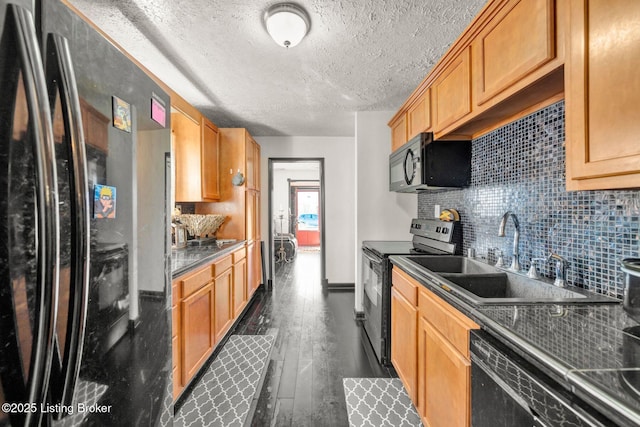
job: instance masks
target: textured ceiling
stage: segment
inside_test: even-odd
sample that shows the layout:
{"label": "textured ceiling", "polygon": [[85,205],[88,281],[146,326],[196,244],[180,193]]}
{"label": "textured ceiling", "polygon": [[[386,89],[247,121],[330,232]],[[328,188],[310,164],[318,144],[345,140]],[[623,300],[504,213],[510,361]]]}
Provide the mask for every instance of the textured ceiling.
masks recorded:
{"label": "textured ceiling", "polygon": [[255,136],[354,136],[354,112],[396,110],[479,11],[487,0],[298,0],[310,15],[311,27],[309,34],[299,45],[288,50],[276,45],[266,32],[262,18],[265,10],[278,1],[270,0],[182,0],[69,0],[74,5],[145,66],[220,127],[246,127]]}

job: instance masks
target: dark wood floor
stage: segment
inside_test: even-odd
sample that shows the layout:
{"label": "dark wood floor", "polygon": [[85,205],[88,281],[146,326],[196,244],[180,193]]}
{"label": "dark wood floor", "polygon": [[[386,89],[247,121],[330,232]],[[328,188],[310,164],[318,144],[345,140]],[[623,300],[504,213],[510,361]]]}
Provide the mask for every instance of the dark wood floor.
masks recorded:
{"label": "dark wood floor", "polygon": [[236,329],[235,334],[266,334],[270,328],[278,328],[278,334],[267,373],[252,422],[252,426],[348,426],[342,379],[348,377],[389,377],[394,375],[389,369],[379,366],[361,326],[353,319],[354,293],[347,291],[324,292],[320,283],[320,253],[299,252],[293,263],[277,268],[272,291],[260,293]]}

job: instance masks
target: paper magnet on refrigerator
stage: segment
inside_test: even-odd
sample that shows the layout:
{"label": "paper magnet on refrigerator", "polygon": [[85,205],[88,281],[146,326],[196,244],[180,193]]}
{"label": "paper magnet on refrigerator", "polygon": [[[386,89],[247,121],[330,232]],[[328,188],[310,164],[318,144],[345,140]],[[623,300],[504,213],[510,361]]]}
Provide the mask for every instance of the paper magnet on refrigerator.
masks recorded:
{"label": "paper magnet on refrigerator", "polygon": [[94,213],[93,218],[97,219],[108,218],[116,218],[116,187],[97,184],[94,187]]}
{"label": "paper magnet on refrigerator", "polygon": [[131,133],[131,109],[130,104],[119,98],[115,96],[112,96],[113,107],[113,126],[119,129]]}

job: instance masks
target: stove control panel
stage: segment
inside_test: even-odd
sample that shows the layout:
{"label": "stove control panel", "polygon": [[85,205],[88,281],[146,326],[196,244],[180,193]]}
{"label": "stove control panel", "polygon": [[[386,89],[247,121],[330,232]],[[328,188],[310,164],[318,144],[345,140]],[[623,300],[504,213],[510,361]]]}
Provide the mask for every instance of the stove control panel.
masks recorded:
{"label": "stove control panel", "polygon": [[410,231],[413,235],[427,238],[443,242],[451,242],[454,228],[457,222],[447,222],[436,219],[413,219],[412,222]]}

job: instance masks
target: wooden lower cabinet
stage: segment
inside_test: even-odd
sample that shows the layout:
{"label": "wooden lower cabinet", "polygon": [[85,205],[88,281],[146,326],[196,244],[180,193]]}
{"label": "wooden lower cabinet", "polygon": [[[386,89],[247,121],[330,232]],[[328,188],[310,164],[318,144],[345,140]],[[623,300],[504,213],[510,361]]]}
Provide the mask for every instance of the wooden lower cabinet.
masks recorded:
{"label": "wooden lower cabinet", "polygon": [[182,326],[181,334],[182,342],[182,352],[181,356],[183,382],[193,376],[207,359],[212,352],[214,347],[214,283],[210,282],[181,302]]}
{"label": "wooden lower cabinet", "polygon": [[215,341],[219,342],[224,336],[229,329],[234,319],[231,299],[233,283],[232,278],[232,269],[228,268],[215,278]]}
{"label": "wooden lower cabinet", "polygon": [[391,310],[391,356],[392,362],[409,395],[414,403],[425,426],[432,427],[470,427],[471,379],[471,368],[469,352],[469,331],[480,327],[475,323],[400,269],[394,267],[392,271]]}
{"label": "wooden lower cabinet", "polygon": [[403,382],[407,392],[414,403],[417,404],[417,354],[416,350],[417,326],[417,308],[402,295],[394,286],[391,291],[391,361],[396,371]]}
{"label": "wooden lower cabinet", "polygon": [[247,261],[246,256],[234,263],[233,268],[233,313],[234,317],[238,317],[246,305],[248,297],[247,292]]}
{"label": "wooden lower cabinet", "polygon": [[231,328],[237,318],[241,315],[249,300],[247,274],[249,260],[246,247],[242,247],[231,254],[217,258],[211,263],[173,280],[172,287],[172,337],[173,397],[177,399]]}
{"label": "wooden lower cabinet", "polygon": [[247,277],[248,281],[247,286],[247,290],[248,298],[253,295],[261,283],[262,275],[260,241],[254,241],[248,243],[247,250],[247,271],[248,269]]}
{"label": "wooden lower cabinet", "polygon": [[419,356],[418,393],[420,397],[419,410],[424,424],[433,427],[461,427],[470,425],[470,361],[454,348],[443,335],[436,330],[425,318],[421,317],[419,321]]}

